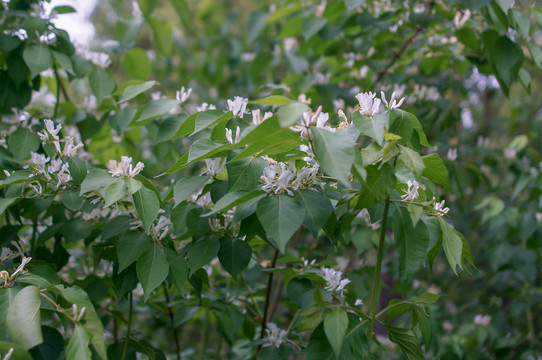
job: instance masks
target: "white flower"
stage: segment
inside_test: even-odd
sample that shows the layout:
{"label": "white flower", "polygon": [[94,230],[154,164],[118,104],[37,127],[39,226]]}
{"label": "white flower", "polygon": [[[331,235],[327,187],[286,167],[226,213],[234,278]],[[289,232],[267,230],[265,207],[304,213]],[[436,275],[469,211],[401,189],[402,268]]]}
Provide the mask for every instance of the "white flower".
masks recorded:
{"label": "white flower", "polygon": [[418,190],[420,187],[419,183],[415,180],[414,181],[408,180],[407,183],[408,189],[406,190],[402,190],[406,192],[401,196],[401,200],[411,202],[415,200],[419,197]]}
{"label": "white flower", "polygon": [[196,112],[206,111],[207,110],[212,110],[216,109],[216,106],[212,104],[209,104],[205,102],[201,104],[202,105],[196,108]]}
{"label": "white flower", "polygon": [[263,347],[275,346],[275,347],[279,348],[283,341],[284,342],[287,335],[287,331],[279,328],[273,323],[268,323],[266,330],[266,337],[262,340],[264,340]]}
{"label": "white flower", "polygon": [[58,134],[62,128],[62,126],[60,123],[55,129],[54,123],[52,120],[46,119],[44,120],[45,128],[38,133],[41,141],[45,141],[49,140],[49,135],[55,140],[59,140]]}
{"label": "white flower", "polygon": [[243,116],[246,112],[246,108],[248,103],[248,99],[243,98],[239,96],[235,96],[233,101],[229,99],[227,100],[228,108],[229,111],[232,111],[234,117],[238,116],[243,119]]}
{"label": "white flower", "polygon": [[152,224],[150,233],[151,232],[152,236],[154,239],[159,241],[163,239],[168,234],[169,230],[169,225],[172,225],[171,221],[166,217],[165,216],[161,216],[158,221],[157,225]]}
{"label": "white flower", "polygon": [[457,159],[457,148],[449,148],[447,154],[448,159],[453,162],[454,161]]}
{"label": "white flower", "polygon": [[285,191],[290,195],[294,195],[288,188],[289,184],[295,177],[295,166],[284,164],[286,163],[279,163],[271,164],[263,169],[263,174],[260,179],[264,182],[262,189],[267,192],[271,191],[275,194],[283,193]]}
{"label": "white flower", "polygon": [[486,315],[478,314],[474,316],[474,323],[477,325],[485,326],[485,327],[489,326],[490,323],[492,319],[490,315]]}
{"label": "white flower", "polygon": [[64,150],[62,151],[62,155],[68,157],[72,157],[77,155],[77,150],[83,146],[82,142],[77,144],[78,145],[74,145],[74,138],[72,137],[66,137],[66,142],[64,146]]}
{"label": "white flower", "polygon": [[356,306],[362,306],[364,303],[362,299],[356,299],[355,303],[353,304]]}
{"label": "white flower", "polygon": [[435,197],[433,197],[434,204],[434,208],[436,211],[438,216],[442,216],[448,213],[450,209],[447,207],[445,207],[445,200],[442,200],[440,203],[436,201]]}
{"label": "white flower", "polygon": [[365,93],[359,93],[355,96],[358,101],[359,112],[364,115],[370,117],[376,115],[379,111],[381,103],[381,99],[375,99],[377,93],[367,92]]}
{"label": "white flower", "polygon": [[462,13],[461,11],[457,11],[454,17],[454,21],[453,19],[454,24],[457,28],[461,28],[470,18],[471,16],[471,12],[467,9]]}
{"label": "white flower", "polygon": [[302,114],[300,120],[300,124],[290,127],[291,130],[298,132],[300,132],[301,137],[305,139],[311,139],[312,135],[309,127],[314,125],[319,128],[323,128],[325,124],[329,119],[329,113],[322,113],[322,106],[319,106],[315,113],[310,110]]}
{"label": "white flower", "polygon": [[45,156],[45,155],[33,152],[31,152],[30,166],[33,173],[31,176],[36,175],[43,174],[47,181],[51,180],[51,178],[48,173],[48,172],[45,167],[45,164],[49,162],[50,158]]}
{"label": "white flower", "polygon": [[252,124],[257,126],[267,119],[273,116],[273,113],[271,112],[266,112],[262,118],[261,113],[259,109],[255,109],[257,110],[253,110],[252,113],[253,117]]}
{"label": "white flower", "polygon": [[386,107],[386,108],[391,109],[399,108],[403,103],[406,98],[404,97],[399,100],[399,102],[398,102],[395,100],[396,96],[396,92],[395,91],[393,92],[390,100],[389,103],[387,102],[385,94],[382,90],[381,92],[381,97]]}
{"label": "white flower", "polygon": [[30,257],[23,257],[21,263],[14,272],[11,276],[12,277],[13,277],[20,272],[24,271],[24,268],[27,263],[31,261],[32,258]]}
{"label": "white flower", "polygon": [[205,161],[207,168],[202,174],[207,174],[214,177],[219,176],[224,170],[224,168],[226,160],[225,158],[217,158],[213,159],[205,159]]}
{"label": "white flower", "polygon": [[113,177],[119,176],[134,177],[142,171],[145,165],[141,162],[138,162],[134,169],[132,163],[132,158],[127,156],[121,156],[121,162],[117,162],[116,160],[110,160],[107,166],[109,170]]}
{"label": "white flower", "polygon": [[236,129],[236,135],[234,140],[232,137],[232,130],[228,128],[225,129],[226,137],[227,141],[231,144],[234,144],[239,142],[240,131],[240,127],[238,125]]}
{"label": "white flower", "polygon": [[323,274],[322,274],[326,283],[325,289],[332,292],[338,292],[342,296],[343,291],[345,286],[350,283],[350,279],[342,279],[342,271],[337,271],[330,268],[322,267],[321,270]]}
{"label": "white flower", "polygon": [[180,90],[176,92],[176,100],[180,103],[178,104],[183,104],[187,100],[191,93],[192,89],[190,87],[186,92],[184,87],[184,85]]}

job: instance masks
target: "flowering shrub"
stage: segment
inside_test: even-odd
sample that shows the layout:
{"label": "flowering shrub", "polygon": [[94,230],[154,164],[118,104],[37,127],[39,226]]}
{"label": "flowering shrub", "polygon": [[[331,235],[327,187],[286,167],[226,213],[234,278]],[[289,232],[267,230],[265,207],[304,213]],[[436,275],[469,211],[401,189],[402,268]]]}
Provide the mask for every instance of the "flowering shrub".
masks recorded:
{"label": "flowering shrub", "polygon": [[[459,4],[343,1],[336,4],[289,1],[248,15],[249,41],[261,54],[241,54],[223,73],[242,71],[237,61],[255,63],[249,74],[240,74],[239,92],[230,91],[236,76],[220,73],[204,59],[190,59],[178,69],[187,81],[176,93],[153,93],[159,86],[166,92],[171,79],[147,80],[151,73],[159,79],[167,58],[172,58],[172,27],[155,16],[155,1],[133,1],[133,14],[116,22],[119,59],[78,52],[65,31],[56,28],[43,2],[3,1],[0,68],[4,89],[0,110],[3,115],[1,161],[5,177],[0,181],[2,228],[0,267],[0,354],[8,358],[126,359],[144,355],[150,358],[313,359],[358,359],[392,356],[400,352],[408,359],[469,357],[467,350],[503,352],[507,358],[537,356],[533,312],[528,305],[529,339],[501,341],[491,324],[507,322],[474,309],[467,322],[457,329],[448,315],[459,312],[454,302],[445,302],[450,310],[439,308],[443,291],[433,284],[430,272],[456,283],[478,276],[471,256],[472,230],[465,226],[459,199],[474,194],[468,183],[497,182],[488,170],[471,168],[456,160],[465,158],[464,149],[448,146],[445,159],[431,143],[443,141],[439,132],[459,139],[445,122],[458,120],[466,128],[473,115],[467,103],[458,108],[462,118],[454,119],[449,101],[458,95],[436,80],[449,62],[464,70],[470,61],[494,76],[497,86],[507,95],[516,81],[529,90],[532,76],[522,66],[514,35],[503,32],[513,27],[529,50],[534,66],[540,66],[540,54],[528,39],[529,17],[518,9],[497,1]],[[525,249],[537,249],[540,230],[529,220],[498,218],[506,206],[501,198],[488,196],[477,208],[488,208],[479,223],[503,228],[527,221],[533,232],[522,234]],[[528,275],[540,257],[518,246],[513,249],[532,265],[513,275],[535,299],[536,277]],[[539,196],[539,172],[517,170],[525,177],[515,186],[514,198],[528,187],[536,187],[529,199]],[[400,59],[415,40],[433,50],[420,59],[411,51],[406,57],[420,66],[421,73]],[[187,31],[194,31],[188,1],[171,1]],[[144,52],[136,37],[144,23],[152,31],[154,52]],[[278,29],[276,57],[268,54],[265,27]],[[393,81],[433,75],[434,81],[407,87]],[[510,145],[507,160],[527,146],[520,135]],[[386,41],[400,46],[389,62],[385,61]],[[258,62],[277,72],[264,75],[255,72]],[[454,299],[462,291],[444,282]],[[54,97],[40,105],[39,91]],[[512,267],[512,256],[496,265]],[[62,5],[55,10],[62,13],[74,10]],[[511,51],[503,55],[493,49],[503,47]],[[493,159],[482,166],[502,166]],[[222,5],[207,14],[214,19]],[[366,62],[379,71],[363,70]],[[511,349],[519,342],[523,348],[514,353]],[[496,27],[479,34],[481,26]],[[483,47],[477,43],[477,35],[483,35]],[[249,88],[269,82],[268,88]],[[194,86],[191,76],[202,77]],[[405,43],[399,34],[410,34]]]}

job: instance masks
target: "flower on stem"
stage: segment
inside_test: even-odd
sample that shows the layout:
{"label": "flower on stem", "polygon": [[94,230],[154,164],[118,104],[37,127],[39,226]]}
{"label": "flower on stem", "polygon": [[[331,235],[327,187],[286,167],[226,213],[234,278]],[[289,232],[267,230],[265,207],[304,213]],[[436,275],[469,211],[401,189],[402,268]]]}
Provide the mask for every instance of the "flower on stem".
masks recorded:
{"label": "flower on stem", "polygon": [[235,96],[233,101],[229,99],[227,100],[228,108],[229,111],[232,111],[234,117],[240,116],[238,117],[243,118],[243,115],[247,112],[246,109],[248,103],[248,99],[240,97],[241,96]]}
{"label": "flower on stem", "polygon": [[396,96],[396,91],[393,92],[390,100],[388,104],[388,100],[387,102],[385,94],[382,90],[381,93],[381,97],[386,107],[386,108],[391,109],[399,108],[403,103],[405,101],[406,97],[402,97],[398,103],[395,98]]}
{"label": "flower on stem", "polygon": [[454,24],[457,28],[461,28],[470,18],[471,16],[471,12],[467,9],[463,11],[457,11],[454,17],[454,21],[453,19]]}
{"label": "flower on stem", "polygon": [[27,263],[31,261],[32,258],[30,257],[23,257],[21,261],[21,263],[13,273],[12,275],[11,273],[11,278],[12,278],[17,274],[24,271],[24,268]]}
{"label": "flower on stem", "polygon": [[315,126],[319,128],[323,128],[325,124],[329,119],[329,113],[322,113],[322,106],[319,106],[316,111],[317,112],[312,112],[312,110],[307,111],[302,114],[300,120],[300,124],[290,127],[290,129],[296,132],[300,132],[301,137],[305,139],[311,139],[312,135],[310,129],[311,126]]}
{"label": "flower on stem", "polygon": [[121,156],[121,162],[117,162],[116,160],[110,160],[107,166],[109,170],[113,177],[119,176],[134,177],[142,171],[145,165],[141,162],[138,162],[134,169],[132,163],[132,158],[127,156]]}
{"label": "flower on stem", "polygon": [[438,216],[442,216],[448,213],[450,209],[447,207],[445,207],[445,200],[440,201],[442,202],[437,202],[435,197],[433,197],[434,207],[434,208],[436,211]]}
{"label": "flower on stem", "polygon": [[457,159],[457,153],[458,155],[457,148],[449,148],[447,152],[447,156],[449,160],[453,162],[454,161]]}
{"label": "flower on stem", "polygon": [[343,296],[344,288],[346,285],[350,283],[350,279],[342,279],[342,271],[337,271],[331,268],[322,267],[321,269],[323,277],[326,282],[325,289],[331,292],[338,293],[341,297]]}
{"label": "flower on stem", "polygon": [[264,341],[262,347],[266,347],[273,346],[279,348],[282,342],[286,341],[287,331],[279,328],[273,323],[268,323],[265,331],[267,336],[263,339]]}
{"label": "flower on stem", "polygon": [[167,235],[169,231],[169,225],[172,225],[171,221],[166,217],[165,216],[161,216],[158,221],[157,225],[152,224],[151,227],[150,232],[152,236],[155,241],[159,241],[165,238]]}
{"label": "flower on stem", "polygon": [[257,126],[267,119],[273,116],[273,113],[271,112],[266,112],[263,116],[262,118],[261,113],[262,112],[258,109],[254,110],[252,112],[253,117],[252,124]]}
{"label": "flower on stem", "polygon": [[263,174],[260,179],[264,184],[262,186],[262,190],[276,194],[286,192],[290,195],[294,195],[291,190],[296,190],[308,188],[312,186],[318,186],[323,187],[323,183],[319,181],[318,172],[319,168],[318,163],[311,167],[307,166],[297,170],[293,161],[292,161],[288,163],[278,162],[271,163],[264,169]]}
{"label": "flower on stem", "polygon": [[474,318],[474,324],[486,327],[491,323],[492,318],[490,315],[477,314]]}
{"label": "flower on stem", "polygon": [[184,85],[181,89],[176,92],[176,100],[180,103],[178,104],[182,104],[187,101],[187,100],[191,93],[192,89],[190,87],[186,92],[184,87]]}
{"label": "flower on stem", "polygon": [[31,177],[34,176],[42,174],[44,175],[47,181],[51,180],[51,178],[45,166],[50,160],[50,158],[45,156],[44,154],[34,153],[36,152],[31,152],[30,166],[32,173]]}
{"label": "flower on stem", "polygon": [[232,134],[232,130],[228,128],[225,129],[226,137],[227,141],[231,144],[234,144],[239,142],[240,131],[240,127],[238,126],[237,125],[235,139],[233,139]]}
{"label": "flower on stem", "polygon": [[415,200],[419,197],[418,190],[420,187],[419,183],[415,180],[414,181],[408,180],[407,183],[408,189],[404,189],[402,190],[406,193],[401,196],[401,200],[411,202]]}
{"label": "flower on stem", "polygon": [[356,306],[363,306],[364,304],[363,300],[361,299],[356,299],[355,303],[353,304]]}
{"label": "flower on stem", "polygon": [[73,304],[72,307],[72,313],[74,322],[76,322],[80,321],[83,317],[86,311],[86,307],[83,306],[79,312],[78,307],[76,304]]}
{"label": "flower on stem", "polygon": [[205,159],[205,163],[207,168],[202,174],[207,174],[211,176],[216,177],[223,173],[226,160],[225,158],[216,158],[214,159]]}
{"label": "flower on stem", "polygon": [[216,106],[212,104],[209,104],[205,102],[200,105],[201,106],[196,107],[196,112],[199,112],[208,110],[212,110],[216,109]]}
{"label": "flower on stem", "polygon": [[377,114],[379,111],[381,103],[381,99],[375,99],[377,93],[368,92],[364,93],[359,93],[355,96],[358,101],[358,108],[360,113],[366,116],[371,117]]}
{"label": "flower on stem", "polygon": [[76,146],[74,143],[74,138],[72,137],[65,137],[66,140],[63,151],[62,150],[62,155],[68,157],[73,157],[77,155],[77,150],[82,147],[83,147],[83,143],[78,143]]}

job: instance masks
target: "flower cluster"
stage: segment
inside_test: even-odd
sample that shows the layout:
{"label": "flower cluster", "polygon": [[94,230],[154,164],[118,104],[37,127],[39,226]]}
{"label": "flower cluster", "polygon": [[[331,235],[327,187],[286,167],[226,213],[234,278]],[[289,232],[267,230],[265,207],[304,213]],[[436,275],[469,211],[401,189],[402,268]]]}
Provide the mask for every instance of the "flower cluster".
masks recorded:
{"label": "flower cluster", "polygon": [[248,99],[240,97],[241,96],[235,96],[233,100],[228,99],[227,102],[229,111],[232,111],[234,117],[238,117],[243,118],[243,115],[247,112],[246,109],[248,103]]}
{"label": "flower cluster", "polygon": [[172,225],[171,221],[166,217],[165,216],[161,216],[158,220],[158,221],[157,225],[152,224],[150,231],[151,236],[152,236],[155,241],[159,241],[165,238],[169,232],[169,226]]}
{"label": "flower cluster", "polygon": [[445,200],[440,201],[442,202],[437,202],[435,198],[436,197],[433,197],[434,207],[438,216],[442,216],[448,213],[450,209],[447,207],[445,207]]}
{"label": "flower cluster", "polygon": [[329,113],[322,113],[322,106],[319,106],[316,111],[317,112],[312,112],[312,110],[307,111],[302,114],[300,119],[300,123],[289,128],[294,131],[299,132],[301,137],[305,139],[310,140],[312,136],[310,129],[311,126],[315,126],[319,128],[323,128],[325,124],[329,119]]}
{"label": "flower cluster", "polygon": [[342,275],[343,275],[342,271],[337,271],[331,268],[322,267],[321,269],[323,278],[326,282],[325,289],[331,292],[336,293],[341,297],[343,297],[344,288],[351,282],[349,279],[342,279]]}
{"label": "flower cluster", "polygon": [[291,161],[287,163],[272,161],[264,170],[260,179],[264,183],[262,186],[262,190],[276,194],[287,192],[290,196],[294,194],[291,190],[296,190],[308,188],[312,186],[317,186],[324,187],[318,176],[319,165],[317,164],[310,167],[306,166],[300,169],[295,168],[295,162]]}
{"label": "flower cluster", "polygon": [[205,163],[207,168],[202,174],[207,174],[214,177],[220,176],[224,171],[226,160],[225,158],[216,158],[214,159],[205,159]]}
{"label": "flower cluster", "polygon": [[[57,153],[61,156],[73,157],[77,155],[77,150],[82,147],[84,147],[82,143],[75,144],[74,138],[70,136],[64,137],[66,138],[61,141],[58,134],[62,128],[62,124],[58,124],[55,128],[55,125],[53,121],[45,118],[44,122],[45,128],[41,130],[37,133],[41,141],[45,144],[52,143]],[[60,141],[65,142],[64,148],[62,151],[61,149]]]}
{"label": "flower cluster", "polygon": [[113,177],[121,176],[130,177],[134,177],[142,171],[145,165],[141,162],[138,162],[134,169],[132,163],[132,158],[127,156],[121,156],[121,162],[117,162],[116,160],[110,160],[107,166],[109,170]]}
{"label": "flower cluster", "polygon": [[266,337],[262,340],[264,340],[262,347],[266,347],[273,346],[279,348],[282,343],[286,340],[287,331],[279,328],[273,323],[268,323],[266,330]]}
{"label": "flower cluster", "polygon": [[412,180],[408,180],[407,183],[408,189],[404,190],[405,192],[406,193],[401,196],[401,199],[404,201],[411,202],[417,199],[419,196],[418,190],[420,187],[419,183],[415,180],[411,181]]}
{"label": "flower cluster", "polygon": [[382,102],[387,109],[394,109],[398,108],[402,105],[405,100],[405,96],[398,101],[396,100],[397,94],[396,90],[393,92],[391,98],[389,102],[387,101],[385,93],[381,90],[381,99],[376,98],[376,93],[369,92],[363,93],[359,93],[355,96],[358,101],[357,108],[361,114],[370,117],[372,117],[380,113],[380,109]]}
{"label": "flower cluster", "polygon": [[181,89],[176,92],[176,99],[179,104],[182,104],[187,101],[192,91],[192,90],[190,87],[189,89],[185,91],[185,89],[183,86]]}

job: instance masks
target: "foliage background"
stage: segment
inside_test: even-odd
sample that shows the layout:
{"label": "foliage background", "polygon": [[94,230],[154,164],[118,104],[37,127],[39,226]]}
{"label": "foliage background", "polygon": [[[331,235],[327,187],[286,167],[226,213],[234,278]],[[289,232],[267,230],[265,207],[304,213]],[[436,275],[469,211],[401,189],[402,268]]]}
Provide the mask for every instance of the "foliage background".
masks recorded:
{"label": "foliage background", "polygon": [[[177,174],[153,178],[167,171],[189,148],[193,139],[181,138],[166,142],[161,118],[130,128],[129,112],[138,110],[151,100],[151,92],[159,91],[171,100],[181,85],[193,91],[184,108],[190,114],[203,102],[215,104],[218,110],[227,110],[226,100],[238,95],[252,99],[279,94],[294,99],[305,93],[314,109],[320,104],[336,123],[339,108],[351,115],[356,104],[354,94],[363,91],[400,91],[408,98],[402,108],[418,116],[433,148],[422,151],[441,154],[450,173],[451,193],[443,193],[454,225],[470,243],[474,265],[456,275],[447,265],[442,253],[431,269],[425,265],[416,274],[416,280],[405,286],[399,279],[397,254],[391,249],[385,254],[383,307],[391,298],[416,296],[427,291],[446,295],[428,308],[432,337],[425,349],[427,357],[450,359],[535,359],[541,356],[540,328],[542,217],[542,110],[541,83],[542,55],[542,10],[536,1],[370,1],[354,0],[319,2],[293,0],[275,2],[138,0],[139,14],[130,1],[100,1],[92,16],[98,34],[89,48],[106,53],[113,62],[103,68],[83,59],[89,54],[72,46],[66,34],[57,31],[57,42],[45,45],[70,58],[72,72],[62,56],[55,55],[56,74],[52,66],[23,66],[14,74],[16,63],[30,64],[21,47],[12,48],[5,35],[20,26],[27,30],[29,44],[51,29],[38,22],[20,22],[2,13],[2,97],[0,101],[5,136],[0,166],[9,171],[15,170],[29,157],[30,149],[19,145],[10,129],[12,108],[24,109],[35,119],[51,118],[76,127],[96,168],[126,154],[146,164],[142,174],[166,193],[171,182],[182,176],[201,174],[201,164],[190,165]],[[186,358],[209,358],[222,355],[232,358],[248,358],[245,337],[225,330],[234,323],[244,335],[258,330],[258,323],[239,313],[240,306],[230,309],[224,300],[229,296],[255,296],[261,306],[267,277],[258,264],[252,264],[237,283],[216,263],[208,269],[209,284],[200,290],[211,303],[203,304],[160,289],[146,304],[136,296],[133,329],[141,347],[151,344],[169,357],[175,353],[167,304],[175,310],[172,319],[181,336],[180,343]],[[54,263],[63,282],[84,288],[104,322],[109,353],[121,350],[129,304],[125,293],[121,297],[111,275],[112,255],[100,247],[104,222],[90,227],[79,222],[45,239],[46,228],[37,228],[38,218],[63,218],[64,204],[57,201],[46,203],[27,200],[28,206],[10,207],[9,212],[22,211],[28,223],[13,225],[4,214],[1,246],[8,246],[12,240],[37,237],[31,233],[34,227],[48,250],[33,249],[34,274]],[[376,254],[377,234],[358,218],[341,236],[339,247],[323,231],[315,237],[303,231],[279,263],[302,268],[302,257],[307,255],[325,265],[341,264],[352,284],[351,292],[367,302]],[[274,290],[280,302],[271,320],[285,328],[295,312],[288,286],[292,273],[277,274]],[[152,90],[138,95],[126,109],[117,103],[127,85],[137,84],[133,81],[158,81]],[[274,252],[262,242],[253,246],[259,263],[271,260]],[[377,348],[382,357],[397,358],[403,356],[394,344]],[[2,5],[26,11],[30,1],[10,1]],[[206,219],[199,222],[196,212],[184,222],[208,227]],[[453,20],[457,15],[464,16],[468,8],[472,14],[463,25]],[[490,322],[475,322],[476,315],[490,315]],[[198,285],[186,284],[187,291],[193,294]],[[175,235],[186,233],[179,224]],[[401,324],[410,321],[404,316],[396,321]],[[373,241],[355,241],[360,235]]]}

